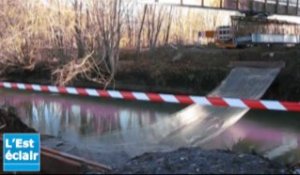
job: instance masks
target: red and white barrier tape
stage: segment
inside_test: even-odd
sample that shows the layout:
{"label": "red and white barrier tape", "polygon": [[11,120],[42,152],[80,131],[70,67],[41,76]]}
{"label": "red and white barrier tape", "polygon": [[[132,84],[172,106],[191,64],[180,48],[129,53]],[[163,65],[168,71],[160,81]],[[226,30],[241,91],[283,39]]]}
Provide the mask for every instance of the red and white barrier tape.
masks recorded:
{"label": "red and white barrier tape", "polygon": [[28,84],[18,83],[0,82],[0,88],[11,89],[25,90],[29,91],[44,92],[77,95],[82,96],[103,97],[116,99],[133,100],[141,101],[158,102],[185,104],[189,105],[192,104],[197,104],[205,106],[212,106],[229,107],[251,109],[271,110],[284,111],[293,111],[300,112],[300,103],[294,102],[275,101],[269,100],[257,100],[243,99],[231,98],[211,97],[179,95],[156,93],[132,92],[127,91],[105,90],[101,90],[86,88],[64,87],[49,86],[45,85]]}

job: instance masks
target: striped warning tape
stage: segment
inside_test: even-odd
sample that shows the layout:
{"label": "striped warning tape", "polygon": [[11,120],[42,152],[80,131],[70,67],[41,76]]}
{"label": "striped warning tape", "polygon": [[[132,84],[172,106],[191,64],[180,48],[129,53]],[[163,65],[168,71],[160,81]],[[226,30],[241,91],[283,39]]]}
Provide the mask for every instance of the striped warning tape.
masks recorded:
{"label": "striped warning tape", "polygon": [[131,92],[127,91],[105,90],[101,90],[86,88],[65,87],[49,86],[45,85],[27,84],[20,83],[0,82],[0,88],[11,89],[25,90],[29,91],[44,92],[77,95],[82,96],[103,97],[116,99],[133,100],[155,102],[175,103],[180,104],[186,104],[188,105],[193,104],[197,104],[205,106],[212,106],[229,107],[251,109],[271,110],[282,111],[293,111],[300,112],[300,102],[290,102],[267,100],[261,100],[241,99],[233,98],[211,97],[196,96],[182,95],[178,95],[158,93]]}

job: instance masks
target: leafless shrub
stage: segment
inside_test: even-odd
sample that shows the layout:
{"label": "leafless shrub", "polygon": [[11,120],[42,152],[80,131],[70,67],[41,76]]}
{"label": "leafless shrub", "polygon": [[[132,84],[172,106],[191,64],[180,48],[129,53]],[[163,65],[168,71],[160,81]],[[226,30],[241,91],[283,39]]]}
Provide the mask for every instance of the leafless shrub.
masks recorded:
{"label": "leafless shrub", "polygon": [[[206,15],[195,10],[181,9],[162,6],[140,4],[135,0],[49,0],[47,5],[40,0],[0,0],[0,67],[2,72],[21,70],[33,70],[39,61],[48,62],[41,55],[41,49],[45,48],[54,49],[61,49],[64,56],[77,50],[77,56],[71,55],[72,60],[59,60],[67,64],[53,70],[53,75],[56,83],[60,85],[66,85],[75,79],[82,76],[89,80],[106,85],[112,82],[117,71],[119,59],[120,48],[128,47],[131,49],[137,49],[138,54],[142,47],[151,48],[153,50],[157,47],[170,44],[174,45],[179,44],[183,45],[192,43],[199,30],[212,29],[211,25],[215,26],[220,24],[219,15],[206,19]],[[210,21],[214,21],[213,25]]]}

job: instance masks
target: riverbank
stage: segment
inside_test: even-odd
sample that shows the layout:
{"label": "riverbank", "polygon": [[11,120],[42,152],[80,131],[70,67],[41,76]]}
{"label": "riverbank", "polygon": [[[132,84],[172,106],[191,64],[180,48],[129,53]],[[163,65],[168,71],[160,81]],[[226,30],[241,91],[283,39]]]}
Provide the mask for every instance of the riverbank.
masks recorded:
{"label": "riverbank", "polygon": [[[132,158],[128,157],[126,153],[110,154],[104,155],[102,151],[86,148],[81,148],[77,146],[60,139],[49,136],[42,136],[42,144],[43,146],[91,160],[111,166],[113,169],[112,173],[157,173],[155,174],[164,173],[243,173],[268,174],[293,172],[294,170],[278,164],[255,154],[251,154],[235,153],[230,151],[216,150],[209,151],[198,148],[184,148],[170,152],[145,153],[145,154]],[[14,109],[9,107],[0,108],[1,127],[0,133],[11,132],[35,132],[34,130],[26,126],[17,116]],[[119,161],[112,161],[117,159]],[[111,156],[114,156],[113,160]]]}
{"label": "riverbank", "polygon": [[[261,61],[268,62],[281,61],[285,62],[286,66],[281,72],[273,84],[263,98],[266,99],[275,99],[297,101],[300,99],[300,52],[299,48],[290,48],[277,46],[272,48],[257,47],[242,49],[222,49],[210,47],[206,48],[200,48],[188,47],[176,49],[170,47],[158,48],[155,53],[147,51],[142,52],[137,59],[134,50],[126,50],[121,52],[120,60],[117,74],[114,81],[109,85],[109,89],[129,90],[138,91],[170,93],[181,94],[206,95],[219,85],[223,79],[227,76],[231,69],[228,65],[232,62],[237,61]],[[40,63],[33,70],[24,72],[8,72],[1,77],[2,82],[3,81],[45,84],[51,84],[55,83],[51,79],[52,69],[50,67],[54,68],[60,65],[55,64],[50,66]],[[71,83],[70,86],[98,88],[104,87],[80,78]],[[44,54],[45,57],[51,58],[47,50]]]}
{"label": "riverbank", "polygon": [[243,154],[239,154],[228,151],[218,150],[207,151],[196,148],[183,148],[172,152],[160,153],[147,153],[132,159],[124,165],[114,171],[117,173],[134,174],[172,174],[176,173],[185,174],[189,174],[193,173],[198,174],[271,174],[288,173],[284,166],[281,166],[261,157],[257,155]]}

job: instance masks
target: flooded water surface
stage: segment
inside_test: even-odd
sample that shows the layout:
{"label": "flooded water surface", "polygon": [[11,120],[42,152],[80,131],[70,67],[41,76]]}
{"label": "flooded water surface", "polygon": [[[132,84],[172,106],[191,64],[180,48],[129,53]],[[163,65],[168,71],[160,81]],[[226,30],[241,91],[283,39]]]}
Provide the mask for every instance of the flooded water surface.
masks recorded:
{"label": "flooded water surface", "polygon": [[[173,136],[163,133],[175,125],[185,126],[185,120],[174,122],[176,115],[171,115],[186,107],[178,105],[158,104],[139,102],[118,101],[105,99],[55,95],[36,93],[30,93],[1,90],[1,103],[15,106],[19,115],[24,122],[37,130],[42,134],[52,136],[66,140],[73,144],[84,147],[96,147],[105,145],[112,149],[125,149],[131,157],[149,151],[162,151],[170,149],[170,145],[166,144],[156,138],[162,138],[166,139]],[[300,160],[300,114],[271,111],[250,111],[239,121],[222,132],[216,135],[208,141],[199,145],[195,145],[207,149],[228,149],[246,152],[256,151],[270,158],[286,162],[294,162]],[[198,133],[193,129],[195,137],[203,133]],[[187,144],[185,147],[196,146]],[[180,127],[176,132],[180,132]],[[158,136],[157,137],[157,133],[162,133]],[[172,145],[171,148],[177,148]]]}

